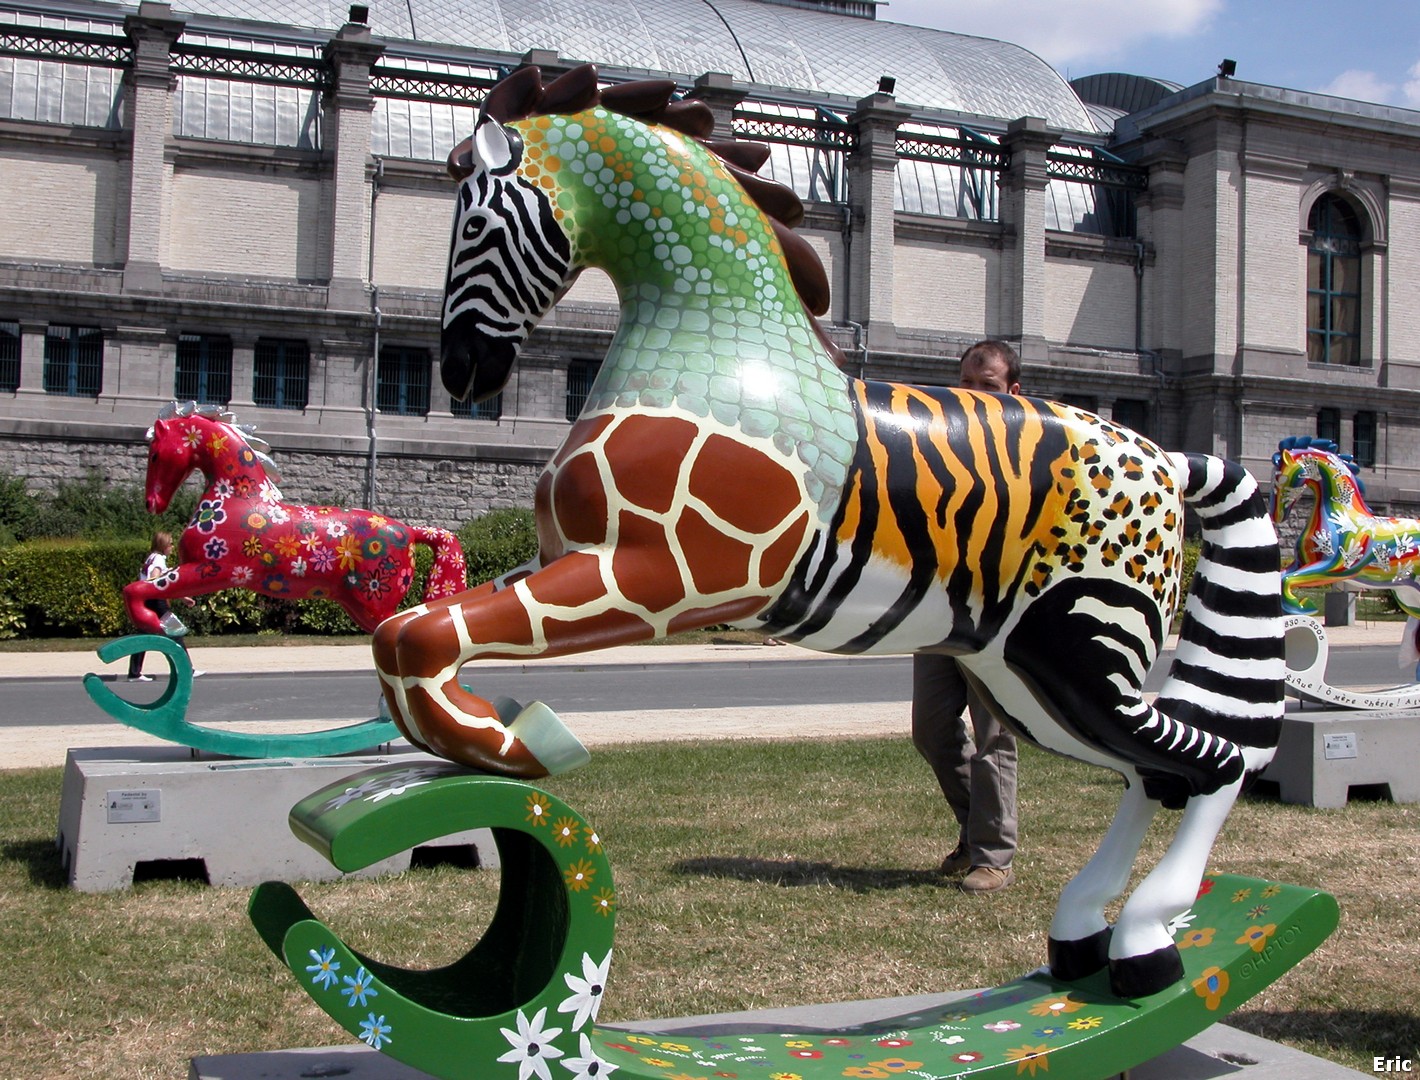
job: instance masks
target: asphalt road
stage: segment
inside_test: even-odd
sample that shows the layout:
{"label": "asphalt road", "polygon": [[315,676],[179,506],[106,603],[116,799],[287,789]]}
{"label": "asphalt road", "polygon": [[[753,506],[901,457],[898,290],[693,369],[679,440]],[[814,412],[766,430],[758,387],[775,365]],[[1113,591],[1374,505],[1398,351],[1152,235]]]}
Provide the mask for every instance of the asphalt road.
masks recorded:
{"label": "asphalt road", "polygon": [[[726,662],[710,664],[683,663],[579,668],[565,663],[530,669],[523,666],[489,667],[465,673],[465,681],[483,696],[506,696],[524,702],[541,698],[563,713],[676,710],[782,705],[824,705],[908,701],[910,697],[910,657],[778,661],[772,664]],[[371,672],[208,675],[195,682],[187,720],[199,724],[247,720],[355,720],[375,716],[378,690]],[[108,724],[112,721],[91,703],[78,677],[5,680],[0,724]],[[1392,686],[1403,682],[1392,645],[1332,647],[1328,680],[1337,686]],[[109,684],[118,694],[133,702],[150,702],[163,691],[164,677],[147,684],[130,684],[120,679]],[[1157,691],[1171,655],[1166,652],[1145,687]]]}

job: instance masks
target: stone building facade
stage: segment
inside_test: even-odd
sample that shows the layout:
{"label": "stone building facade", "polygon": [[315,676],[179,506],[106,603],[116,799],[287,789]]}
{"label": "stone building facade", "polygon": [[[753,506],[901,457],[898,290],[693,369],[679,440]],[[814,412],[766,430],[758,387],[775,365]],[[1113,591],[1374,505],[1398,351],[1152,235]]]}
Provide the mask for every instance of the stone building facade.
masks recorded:
{"label": "stone building facade", "polygon": [[[438,317],[453,193],[441,157],[497,73],[527,59],[554,68],[604,56],[426,42],[371,26],[359,7],[342,26],[303,27],[224,14],[222,0],[177,7],[69,0],[62,11],[0,2],[0,234],[0,468],[44,485],[97,468],[117,480],[141,480],[144,433],[162,403],[180,396],[222,401],[274,446],[289,498],[369,504],[412,521],[454,526],[491,507],[528,504],[538,470],[562,438],[617,324],[616,299],[607,279],[588,273],[532,337],[500,400],[471,411],[451,401],[438,380]],[[979,337],[1003,337],[1020,347],[1027,391],[1085,405],[1174,447],[1235,456],[1265,480],[1280,436],[1326,433],[1368,464],[1367,487],[1379,506],[1420,508],[1420,225],[1420,114],[1215,77],[1185,89],[1119,76],[1080,80],[1073,87],[1013,46],[918,30],[933,47],[976,50],[993,65],[1012,64],[1022,93],[1002,104],[988,78],[957,102],[893,82],[884,47],[881,82],[857,95],[758,81],[748,72],[602,63],[605,80],[664,73],[715,109],[721,134],[768,139],[777,149],[769,168],[807,198],[803,232],[822,257],[834,290],[827,330],[866,377],[951,384],[960,352]],[[769,10],[806,38],[900,45],[904,28],[876,23],[869,5],[723,0],[741,21]],[[670,19],[687,0],[647,0]],[[436,122],[417,131],[406,121],[427,107]]]}

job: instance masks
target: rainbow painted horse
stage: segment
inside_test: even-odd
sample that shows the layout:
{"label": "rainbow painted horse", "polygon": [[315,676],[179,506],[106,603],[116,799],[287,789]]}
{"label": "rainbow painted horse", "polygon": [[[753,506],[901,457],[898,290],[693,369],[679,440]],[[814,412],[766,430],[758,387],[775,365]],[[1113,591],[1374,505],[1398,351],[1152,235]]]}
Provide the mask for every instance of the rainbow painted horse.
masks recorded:
{"label": "rainbow painted horse", "polygon": [[1307,521],[1297,540],[1293,561],[1283,572],[1283,602],[1286,611],[1297,614],[1317,615],[1316,603],[1296,595],[1296,589],[1348,582],[1366,589],[1391,590],[1398,605],[1412,618],[1420,618],[1420,598],[1406,595],[1420,591],[1415,575],[1420,571],[1420,519],[1376,516],[1367,505],[1358,465],[1350,455],[1343,455],[1333,441],[1305,436],[1283,438],[1273,459],[1272,509],[1274,521],[1281,524],[1304,490],[1310,489],[1315,497]]}
{"label": "rainbow painted horse", "polygon": [[447,530],[408,525],[368,510],[284,503],[276,485],[280,477],[264,443],[220,409],[189,403],[167,405],[147,434],[149,461],[145,486],[148,511],[160,514],[190,474],[201,471],[207,487],[178,543],[180,562],[156,580],[130,583],[124,590],[128,615],[142,632],[163,633],[158,619],[144,601],[194,596],[240,587],[277,598],[322,598],[337,602],[366,633],[397,611],[414,578],[413,545],[421,542],[433,548],[434,560],[425,589],[425,602],[459,594],[467,587],[463,552],[456,536]]}
{"label": "rainbow painted horse", "polygon": [[[706,140],[714,123],[704,103],[673,100],[669,81],[599,88],[594,68],[581,67],[545,87],[536,68],[520,69],[490,91],[471,137],[452,152],[448,168],[459,184],[443,313],[442,378],[453,395],[483,398],[500,390],[526,336],[586,266],[604,269],[619,291],[622,318],[583,411],[541,476],[535,495],[540,557],[504,581],[403,612],[377,629],[373,649],[389,710],[414,744],[471,767],[530,777],[579,765],[587,753],[545,705],[494,704],[458,683],[459,667],[474,658],[553,656],[627,643],[726,621],[761,628],[782,639],[839,654],[934,652],[957,658],[966,681],[1003,721],[1037,745],[1120,771],[1127,783],[1119,814],[1094,857],[1064,891],[1051,926],[1051,970],[1072,980],[1108,967],[1115,992],[1137,997],[1176,983],[1184,969],[1168,925],[1193,904],[1213,841],[1246,777],[1271,760],[1281,724],[1284,672],[1277,537],[1257,484],[1241,466],[1205,455],[1173,454],[1084,410],[1039,399],[855,380],[813,316],[827,310],[827,276],[809,244],[790,230],[804,212],[793,192],[757,177],[766,147]],[[1140,691],[1178,606],[1184,502],[1202,522],[1203,547],[1173,667],[1154,705]],[[1161,805],[1185,808],[1169,851],[1129,897],[1112,929],[1103,908],[1124,891],[1147,825]]]}

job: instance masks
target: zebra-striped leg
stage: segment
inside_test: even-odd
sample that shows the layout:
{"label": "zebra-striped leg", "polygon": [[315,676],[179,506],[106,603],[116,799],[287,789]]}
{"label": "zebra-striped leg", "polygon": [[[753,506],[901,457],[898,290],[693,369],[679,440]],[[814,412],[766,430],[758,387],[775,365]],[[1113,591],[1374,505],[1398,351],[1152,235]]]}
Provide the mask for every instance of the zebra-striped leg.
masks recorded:
{"label": "zebra-striped leg", "polygon": [[1104,907],[1124,891],[1143,839],[1160,804],[1146,797],[1138,776],[1126,777],[1126,789],[1113,821],[1093,856],[1062,891],[1051,925],[1048,941],[1050,968],[1054,977],[1070,980],[1082,978],[1103,968],[1108,961],[1111,932],[1104,915]]}
{"label": "zebra-striped leg", "polygon": [[1213,793],[1189,799],[1173,841],[1153,871],[1135,888],[1122,910],[1114,928],[1109,952],[1112,991],[1122,997],[1142,997],[1161,991],[1183,976],[1183,966],[1167,926],[1193,904],[1214,843],[1242,787],[1241,779]]}

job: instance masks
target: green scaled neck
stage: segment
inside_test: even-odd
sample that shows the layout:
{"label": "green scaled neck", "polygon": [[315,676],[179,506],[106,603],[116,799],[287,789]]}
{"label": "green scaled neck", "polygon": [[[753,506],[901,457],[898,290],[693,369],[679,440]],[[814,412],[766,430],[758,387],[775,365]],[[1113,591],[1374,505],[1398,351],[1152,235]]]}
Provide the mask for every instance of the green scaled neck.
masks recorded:
{"label": "green scaled neck", "polygon": [[524,128],[525,163],[540,175],[555,174],[555,211],[572,244],[574,265],[600,267],[612,278],[621,299],[621,324],[586,404],[588,413],[611,408],[673,409],[705,417],[754,437],[771,438],[785,454],[800,457],[833,488],[845,471],[857,433],[847,378],[826,351],[791,279],[779,243],[765,217],[709,150],[685,135],[598,108],[565,117],[538,117]]}

